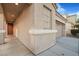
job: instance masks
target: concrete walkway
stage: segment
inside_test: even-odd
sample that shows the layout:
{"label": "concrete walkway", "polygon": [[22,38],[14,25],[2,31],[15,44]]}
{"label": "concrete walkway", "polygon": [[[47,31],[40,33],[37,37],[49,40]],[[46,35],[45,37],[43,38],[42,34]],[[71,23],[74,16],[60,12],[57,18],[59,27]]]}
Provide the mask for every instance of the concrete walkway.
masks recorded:
{"label": "concrete walkway", "polygon": [[34,55],[21,43],[18,39],[15,39],[11,38],[13,39],[7,38],[8,39],[8,43],[6,39],[6,43],[1,45],[0,46],[0,55],[3,56],[23,56],[28,55],[26,56],[30,55],[28,56],[32,55],[30,56]]}
{"label": "concrete walkway", "polygon": [[[38,56],[78,56],[78,51],[79,53],[78,49],[79,43],[78,44],[79,40],[78,38],[67,37],[63,37],[59,39],[57,39],[57,44],[54,46],[44,51],[37,55]],[[35,55],[31,53],[18,39],[13,39],[9,41],[9,42],[2,45],[0,45],[0,55],[3,56],[33,56]],[[10,37],[9,39],[11,39]]]}

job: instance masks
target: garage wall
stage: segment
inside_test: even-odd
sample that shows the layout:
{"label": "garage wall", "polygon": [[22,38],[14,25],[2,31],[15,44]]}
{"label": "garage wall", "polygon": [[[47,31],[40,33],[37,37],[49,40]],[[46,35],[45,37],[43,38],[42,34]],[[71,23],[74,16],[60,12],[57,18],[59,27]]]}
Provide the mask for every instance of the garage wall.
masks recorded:
{"label": "garage wall", "polygon": [[[34,16],[38,16],[33,18],[35,19],[34,24],[35,28],[40,29],[52,29],[50,28],[55,29],[55,9],[52,4],[46,3],[48,4],[42,4],[44,3],[40,4],[34,4],[35,6],[34,10],[35,8],[34,12]],[[48,8],[43,7],[46,6]],[[49,9],[49,10],[48,11],[48,9]],[[51,10],[51,11],[50,12],[50,10]]]}
{"label": "garage wall", "polygon": [[66,34],[66,19],[62,17],[64,16],[59,15],[61,14],[56,13],[56,24],[57,34],[57,38],[60,37],[67,35]]}
{"label": "garage wall", "polygon": [[[57,30],[55,29],[55,9],[52,4],[44,4],[43,2],[42,4],[34,4],[34,29],[36,29],[37,31],[33,33],[32,33],[32,38],[31,39],[32,39],[32,44],[34,42],[35,43],[35,46],[34,46],[35,50],[33,51],[36,54],[40,53],[41,52],[51,47],[52,46],[56,43],[56,32],[53,32],[53,33],[52,32],[50,33],[48,31],[51,31],[51,30]],[[43,30],[42,32],[41,30]],[[47,29],[48,31],[46,31]],[[46,32],[48,32],[47,34]],[[45,31],[46,31],[46,32]],[[35,33],[35,34],[34,34]]]}
{"label": "garage wall", "polygon": [[[14,35],[28,48],[33,52],[36,54],[40,52],[45,50],[46,49],[47,49],[55,44],[56,40],[55,41],[56,36],[55,35],[55,31],[54,33],[50,32],[52,33],[44,33],[39,34],[39,32],[35,31],[37,32],[32,33],[32,31],[30,34],[29,29],[31,32],[32,29],[36,30],[35,29],[37,30],[40,29],[38,30],[43,29],[43,33],[44,32],[44,29],[51,29],[48,31],[52,31],[50,30],[55,29],[55,16],[54,18],[55,14],[55,10],[52,4],[31,4],[28,8],[26,8],[20,16],[20,18],[19,16],[14,25]],[[47,8],[48,6],[48,8],[52,10],[51,14],[50,11],[47,10]],[[44,7],[43,9],[43,5],[46,5],[47,7],[45,9]],[[45,44],[43,46],[40,44]],[[51,20],[51,25],[50,23]],[[52,16],[49,16],[50,15]],[[35,33],[37,34],[34,34]],[[48,39],[50,40],[47,40]]]}
{"label": "garage wall", "polygon": [[60,37],[65,36],[65,24],[58,21],[56,21],[56,27],[58,32],[57,33],[57,38]]}

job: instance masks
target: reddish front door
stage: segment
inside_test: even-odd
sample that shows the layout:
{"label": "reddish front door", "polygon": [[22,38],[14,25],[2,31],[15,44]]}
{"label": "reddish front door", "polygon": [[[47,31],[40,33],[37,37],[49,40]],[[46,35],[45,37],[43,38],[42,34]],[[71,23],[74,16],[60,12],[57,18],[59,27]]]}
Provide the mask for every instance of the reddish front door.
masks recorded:
{"label": "reddish front door", "polygon": [[13,35],[13,24],[12,23],[8,23],[7,26],[7,34],[9,35]]}

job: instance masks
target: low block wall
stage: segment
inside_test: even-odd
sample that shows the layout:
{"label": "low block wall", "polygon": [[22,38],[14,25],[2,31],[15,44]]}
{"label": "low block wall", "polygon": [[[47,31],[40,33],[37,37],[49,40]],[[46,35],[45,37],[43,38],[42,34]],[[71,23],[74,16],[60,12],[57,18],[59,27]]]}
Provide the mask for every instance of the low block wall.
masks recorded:
{"label": "low block wall", "polygon": [[53,30],[32,30],[30,33],[31,37],[30,35],[31,39],[31,43],[30,43],[32,47],[31,51],[35,54],[36,54],[36,55],[45,50],[49,48],[54,45],[55,45],[56,41],[56,35],[55,37],[56,31],[55,30],[51,31]]}

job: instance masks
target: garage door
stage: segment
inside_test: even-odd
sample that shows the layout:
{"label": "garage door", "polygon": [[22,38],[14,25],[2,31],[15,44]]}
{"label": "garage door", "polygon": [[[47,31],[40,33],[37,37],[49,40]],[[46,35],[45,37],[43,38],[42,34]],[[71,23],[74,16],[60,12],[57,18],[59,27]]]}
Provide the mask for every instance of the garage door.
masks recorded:
{"label": "garage door", "polygon": [[57,33],[57,38],[61,37],[65,35],[65,25],[62,23],[58,21],[56,21],[56,28],[58,32]]}

